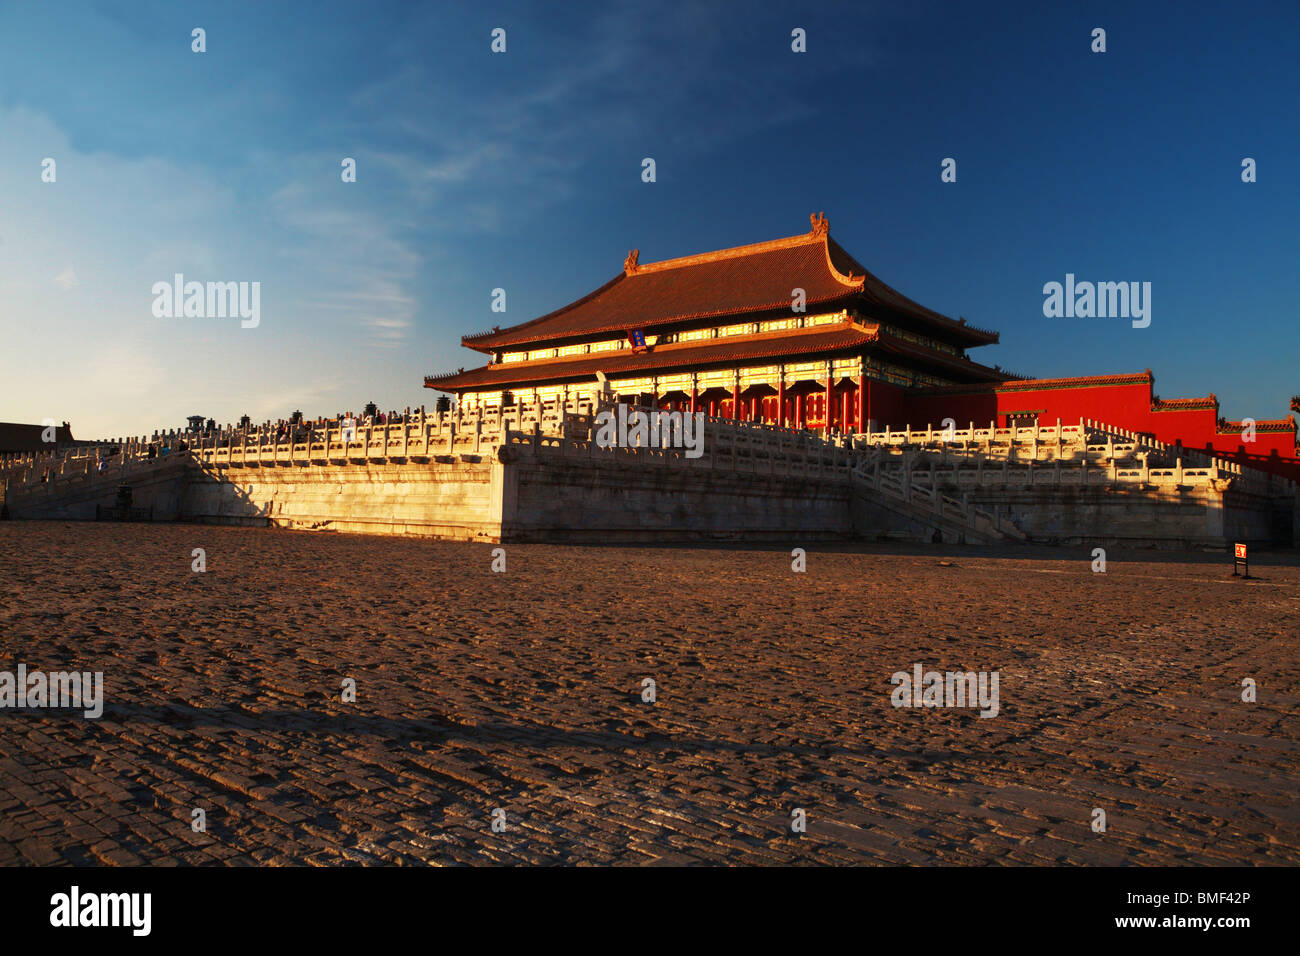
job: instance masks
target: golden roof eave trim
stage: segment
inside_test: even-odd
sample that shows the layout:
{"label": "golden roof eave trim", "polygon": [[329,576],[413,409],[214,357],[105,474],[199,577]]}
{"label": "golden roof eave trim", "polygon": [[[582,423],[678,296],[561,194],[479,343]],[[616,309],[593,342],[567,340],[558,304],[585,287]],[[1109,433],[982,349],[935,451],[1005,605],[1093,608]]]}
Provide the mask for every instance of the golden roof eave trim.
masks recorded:
{"label": "golden roof eave trim", "polygon": [[[676,352],[724,342],[731,345],[784,338],[794,339],[805,336],[819,335],[829,331],[854,329],[870,336],[879,336],[880,326],[875,323],[864,323],[857,321],[851,315],[838,321],[794,329],[784,329],[691,340],[680,342],[657,344],[648,349],[649,354],[659,354]],[[612,350],[598,353],[586,353],[582,355],[520,360],[495,364],[504,367],[528,369],[567,362],[583,361],[601,355],[616,356],[630,350]]]}
{"label": "golden roof eave trim", "polygon": [[[638,326],[648,334],[652,334],[651,330],[662,328],[683,322],[704,321],[740,316],[758,316],[779,312],[789,312],[789,301],[782,300],[775,303],[702,313],[689,313],[669,316]],[[498,343],[487,347],[462,340],[462,346],[484,352],[496,351],[548,341],[562,342],[566,340],[629,331],[629,326],[625,321],[579,332],[570,332],[558,337],[554,333]],[[819,305],[840,302],[846,293],[807,299],[805,305]]]}
{"label": "golden roof eave trim", "polygon": [[1109,387],[1153,384],[1154,380],[1149,370],[1142,373],[1120,373],[1112,375],[1025,379],[1005,382],[998,386],[1000,391],[1038,391],[1062,388]]}

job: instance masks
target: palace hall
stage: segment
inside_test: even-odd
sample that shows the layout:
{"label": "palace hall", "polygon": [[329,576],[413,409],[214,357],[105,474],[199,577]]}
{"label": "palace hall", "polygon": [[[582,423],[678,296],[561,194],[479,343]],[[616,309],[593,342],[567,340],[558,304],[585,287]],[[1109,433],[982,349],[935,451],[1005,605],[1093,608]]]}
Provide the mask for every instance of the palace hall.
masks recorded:
{"label": "palace hall", "polygon": [[832,238],[826,216],[814,213],[809,231],[801,235],[651,263],[641,263],[636,249],[626,256],[621,273],[579,300],[529,322],[463,337],[462,345],[487,356],[487,365],[425,378],[426,387],[456,395],[466,410],[592,397],[607,383],[625,402],[790,427],[857,433],[889,427],[939,427],[946,417],[958,424],[1045,425],[1088,418],[1224,456],[1289,477],[1300,478],[1292,418],[1255,420],[1250,441],[1242,442],[1243,424],[1220,419],[1216,396],[1162,400],[1155,395],[1152,371],[1034,380],[979,361],[978,348],[999,342],[998,333],[930,310],[880,280]]}

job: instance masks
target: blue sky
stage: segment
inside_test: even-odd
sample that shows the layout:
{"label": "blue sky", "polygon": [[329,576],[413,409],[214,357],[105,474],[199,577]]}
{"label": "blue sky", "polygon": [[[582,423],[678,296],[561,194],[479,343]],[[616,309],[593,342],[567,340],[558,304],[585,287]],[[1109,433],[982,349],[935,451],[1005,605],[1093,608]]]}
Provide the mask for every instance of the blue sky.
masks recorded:
{"label": "blue sky", "polygon": [[[139,432],[201,413],[222,420],[381,406],[433,403],[422,376],[480,361],[458,345],[461,334],[528,320],[577,298],[616,274],[633,246],[645,262],[805,232],[810,211],[825,210],[834,237],[880,277],[929,307],[1002,332],[1002,344],[974,351],[976,359],[1040,377],[1154,369],[1163,398],[1218,393],[1225,416],[1281,417],[1299,387],[1300,207],[1300,4],[1245,3],[445,4],[4,4],[0,21],[0,420],[70,420],[79,438]],[[1134,330],[1126,320],[1044,318],[1042,286],[1070,272],[1083,280],[1152,282],[1152,325]],[[261,282],[261,325],[251,330],[228,318],[154,318],[152,285],[179,272],[188,279]],[[507,289],[507,315],[489,311],[494,287]],[[340,182],[342,158],[357,159],[357,183]],[[507,53],[489,51],[493,27],[507,30]],[[790,31],[806,29],[808,53],[791,53]],[[1107,53],[1090,52],[1092,28],[1107,30]],[[957,183],[939,181],[944,157],[957,159]],[[1242,158],[1257,160],[1258,182],[1241,183]],[[641,182],[641,159],[656,159],[657,183]],[[206,29],[207,53],[191,52],[192,28]],[[57,182],[41,182],[43,158],[56,159]]]}

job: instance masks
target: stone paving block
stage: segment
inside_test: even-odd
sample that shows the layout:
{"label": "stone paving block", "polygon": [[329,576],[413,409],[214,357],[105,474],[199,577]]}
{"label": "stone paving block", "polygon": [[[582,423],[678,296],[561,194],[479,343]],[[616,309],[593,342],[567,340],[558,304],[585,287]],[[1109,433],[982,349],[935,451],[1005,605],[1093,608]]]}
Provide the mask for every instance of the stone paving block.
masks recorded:
{"label": "stone paving block", "polygon": [[[1114,561],[1104,581],[1086,570],[1026,578],[1017,572],[1070,567],[1062,552],[957,553],[954,567],[939,568],[935,551],[881,547],[816,549],[806,575],[793,575],[780,552],[736,548],[616,549],[512,545],[509,581],[490,575],[474,545],[204,527],[230,587],[197,587],[161,556],[181,550],[194,531],[187,527],[8,523],[0,524],[0,553],[21,553],[47,593],[35,604],[13,570],[0,564],[7,630],[0,669],[46,661],[94,660],[113,676],[102,721],[44,712],[0,712],[0,863],[321,865],[612,864],[1185,864],[1300,863],[1300,808],[1294,799],[1300,693],[1300,562],[1281,559],[1269,568],[1268,614],[1261,616],[1245,588],[1204,588],[1202,558],[1155,554]],[[891,706],[889,676],[913,665],[1002,669],[1000,717]],[[1234,689],[1239,673],[1266,674],[1267,701],[1245,706]],[[798,839],[787,831],[792,806],[809,809],[810,833]],[[1088,827],[1093,806],[1107,808],[1111,830],[1094,835]],[[359,701],[341,703],[341,676],[358,678]],[[659,702],[641,703],[640,678],[656,678]],[[506,808],[509,830],[492,835],[489,813]],[[207,810],[209,833],[191,832],[192,808]],[[57,631],[44,618],[51,600],[65,613]]]}

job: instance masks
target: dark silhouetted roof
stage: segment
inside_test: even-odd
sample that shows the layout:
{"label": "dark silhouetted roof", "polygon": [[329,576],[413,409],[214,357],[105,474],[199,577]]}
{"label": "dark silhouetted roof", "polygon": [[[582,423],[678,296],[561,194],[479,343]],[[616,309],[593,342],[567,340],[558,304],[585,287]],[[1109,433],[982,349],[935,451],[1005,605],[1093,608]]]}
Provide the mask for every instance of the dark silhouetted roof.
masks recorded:
{"label": "dark silhouetted roof", "polygon": [[[0,453],[29,452],[53,449],[54,444],[42,442],[42,436],[45,426],[38,424],[0,423]],[[73,441],[70,426],[60,425],[55,428],[55,444],[66,444]]]}

